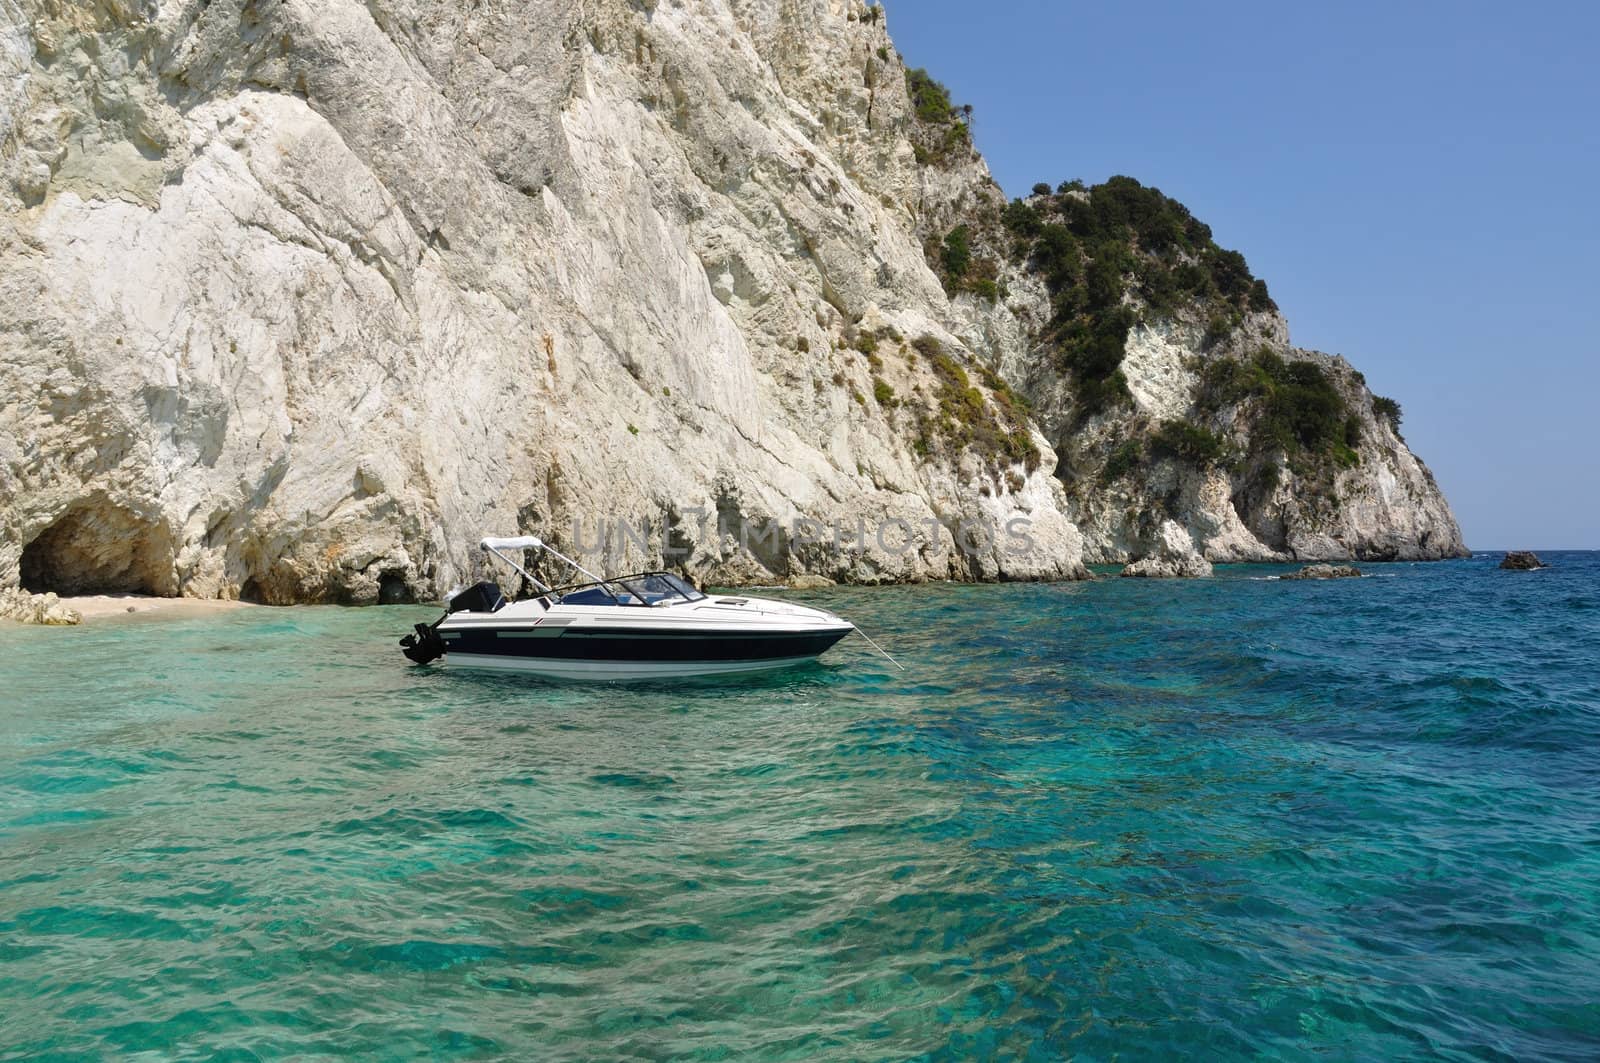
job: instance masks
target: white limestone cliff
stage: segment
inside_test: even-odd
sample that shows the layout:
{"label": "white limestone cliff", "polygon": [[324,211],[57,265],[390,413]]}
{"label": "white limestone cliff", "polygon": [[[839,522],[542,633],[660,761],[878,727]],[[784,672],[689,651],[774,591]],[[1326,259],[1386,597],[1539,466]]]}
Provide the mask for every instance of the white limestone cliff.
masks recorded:
{"label": "white limestone cliff", "polygon": [[[881,9],[855,0],[548,0],[489,6],[430,0],[0,0],[0,589],[11,615],[40,615],[44,593],[113,590],[275,602],[428,600],[475,573],[481,535],[536,532],[608,569],[669,563],[718,582],[1080,578],[1093,560],[1137,560],[1171,538],[1165,517],[1209,560],[1361,556],[1361,542],[1460,544],[1447,504],[1403,443],[1374,424],[1374,460],[1349,478],[1334,516],[1309,486],[1285,480],[1273,505],[1241,507],[1225,479],[1157,465],[1141,483],[1087,492],[1055,455],[1117,429],[1113,419],[1064,437],[1057,416],[1072,400],[1032,355],[1043,289],[1023,271],[1008,273],[1008,301],[947,294],[926,259],[929,242],[975,211],[997,212],[1006,200],[963,137],[931,156]],[[1139,416],[1164,416],[1191,401],[1193,338],[1152,326],[1131,337],[1126,367]],[[1001,379],[1035,398],[1032,420]],[[1155,494],[1179,500],[1174,513],[1151,509]]]}
{"label": "white limestone cliff", "polygon": [[[1210,562],[1370,560],[1432,560],[1467,555],[1455,517],[1427,467],[1412,453],[1389,420],[1374,413],[1372,392],[1345,359],[1289,346],[1286,323],[1277,314],[1267,314],[1249,323],[1231,345],[1207,351],[1198,327],[1168,320],[1133,328],[1122,365],[1132,397],[1128,408],[1091,420],[1072,433],[1062,462],[1082,462],[1083,481],[1069,492],[1068,513],[1084,534],[1086,559],[1093,563],[1121,563],[1167,553],[1164,529],[1173,520],[1187,531],[1198,554]],[[1360,427],[1354,462],[1347,467],[1307,471],[1280,455],[1273,463],[1275,481],[1268,487],[1252,484],[1243,470],[1197,465],[1170,458],[1148,457],[1132,475],[1110,479],[1100,476],[1096,455],[1104,455],[1135,426],[1152,426],[1176,420],[1204,420],[1197,409],[1201,392],[1197,370],[1207,359],[1233,357],[1249,345],[1265,345],[1290,361],[1309,361],[1319,365],[1336,384]],[[1036,414],[1047,427],[1067,421],[1071,402],[1062,382],[1047,377]],[[1224,410],[1217,426],[1223,439],[1241,452],[1249,446],[1251,428],[1239,410]]]}
{"label": "white limestone cliff", "polygon": [[[1031,403],[1033,415],[1058,452],[1057,476],[1068,486],[1067,514],[1083,534],[1085,559],[1092,563],[1125,563],[1171,556],[1168,526],[1175,522],[1188,536],[1198,557],[1217,563],[1304,560],[1434,560],[1468,555],[1457,522],[1433,475],[1400,437],[1396,420],[1379,414],[1364,377],[1343,358],[1291,346],[1288,323],[1275,309],[1245,313],[1221,337],[1211,335],[1204,307],[1195,303],[1157,312],[1136,294],[1139,259],[1122,298],[1136,322],[1128,331],[1118,372],[1126,386],[1126,398],[1101,411],[1084,411],[1079,393],[1050,348],[1052,297],[1019,242],[1005,234],[993,209],[970,203],[954,220],[968,224],[1000,263],[1001,301],[958,295],[954,305],[968,317],[962,338],[996,365],[999,373]],[[1342,466],[1261,446],[1259,410],[1233,402],[1210,410],[1201,372],[1214,363],[1248,361],[1263,351],[1284,362],[1314,364],[1337,395],[1355,441]],[[1234,460],[1199,464],[1155,453],[1149,442],[1163,424],[1188,424],[1216,434]],[[1120,475],[1107,475],[1112,452],[1128,441],[1140,443],[1139,457]],[[1028,202],[1044,206],[1050,199],[1036,194]]]}
{"label": "white limestone cliff", "polygon": [[[526,529],[594,549],[600,528],[618,520],[652,533],[643,545],[618,532],[590,554],[607,567],[656,563],[665,544],[700,578],[762,581],[810,573],[850,580],[1071,577],[1084,572],[1047,445],[1029,425],[1042,460],[1000,465],[958,444],[919,454],[908,426],[937,384],[908,342],[929,335],[966,362],[959,325],[914,236],[925,178],[907,139],[904,76],[880,18],[860,3],[548,1],[484,8],[434,0],[0,2],[0,126],[5,134],[0,232],[0,585],[294,601],[430,598],[471,573],[478,536]],[[924,538],[909,551],[872,533],[882,521],[903,521]],[[854,349],[863,330],[881,338],[873,361]],[[755,527],[755,550],[739,550],[738,526]]]}

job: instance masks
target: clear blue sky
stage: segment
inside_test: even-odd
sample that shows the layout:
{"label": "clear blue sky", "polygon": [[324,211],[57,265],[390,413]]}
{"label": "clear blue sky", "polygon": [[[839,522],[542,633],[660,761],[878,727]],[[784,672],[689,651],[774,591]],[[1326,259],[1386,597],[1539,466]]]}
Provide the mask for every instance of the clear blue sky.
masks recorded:
{"label": "clear blue sky", "polygon": [[1406,439],[1435,471],[1473,548],[1600,548],[1600,5],[1346,2],[1335,4],[1198,3],[1070,4],[1027,0],[979,5],[955,0],[886,0],[890,32],[909,65],[925,67],[975,110],[975,138],[1008,195],[1023,194],[1034,182],[1128,174],[1182,201],[1267,280],[1298,345],[1348,356],[1377,391],[1403,403]]}

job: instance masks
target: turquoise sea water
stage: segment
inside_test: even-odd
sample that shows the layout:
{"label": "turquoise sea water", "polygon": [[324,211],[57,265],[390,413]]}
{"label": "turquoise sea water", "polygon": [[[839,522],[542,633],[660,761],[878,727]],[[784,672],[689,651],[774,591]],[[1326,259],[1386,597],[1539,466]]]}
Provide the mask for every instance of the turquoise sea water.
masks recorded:
{"label": "turquoise sea water", "polygon": [[1222,568],[1214,581],[853,589],[798,595],[849,615],[909,664],[902,677],[851,639],[816,667],[768,678],[684,686],[570,687],[409,667],[393,641],[429,609],[258,609],[192,621],[126,619],[72,630],[0,629],[0,1058],[61,1059],[143,1052],[144,1058],[895,1059],[1013,1058],[1592,1059],[1600,1054],[1600,554],[1553,554],[1541,573],[1500,573],[1491,559],[1369,567],[1364,581],[1278,583],[1261,567]]}

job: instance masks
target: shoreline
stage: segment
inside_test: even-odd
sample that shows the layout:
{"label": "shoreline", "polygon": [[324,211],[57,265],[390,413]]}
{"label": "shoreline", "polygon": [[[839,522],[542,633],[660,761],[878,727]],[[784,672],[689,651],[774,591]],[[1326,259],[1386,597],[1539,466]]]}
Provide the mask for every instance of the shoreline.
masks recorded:
{"label": "shoreline", "polygon": [[[155,596],[130,593],[57,596],[48,609],[55,615],[76,614],[78,621],[45,621],[44,626],[75,626],[107,622],[116,619],[147,617],[167,619],[187,619],[258,607],[253,603],[230,600]],[[25,626],[35,626],[24,619],[7,617],[0,621]]]}
{"label": "shoreline", "polygon": [[[244,609],[281,608],[238,600],[156,596],[131,593],[57,596],[58,606],[77,614],[83,624],[101,623],[116,619],[134,618],[189,619]],[[808,590],[881,586],[885,584],[813,583],[804,579],[800,583],[743,584],[725,589],[734,590]],[[1362,562],[1371,565],[1394,564],[1429,564],[1445,561],[1492,557],[1494,552],[1474,552],[1463,557],[1451,557]],[[1115,562],[1099,562],[1085,565],[1091,582],[1115,576],[1122,565]],[[1312,563],[1299,561],[1216,562],[1219,567],[1289,567]],[[0,624],[15,623],[24,626],[33,626],[24,620],[0,615]],[[1017,582],[1081,582],[1071,579]],[[1012,582],[979,580],[974,583]],[[917,581],[922,582],[966,582],[962,581]]]}
{"label": "shoreline", "polygon": [[60,598],[62,605],[78,613],[84,623],[128,616],[151,616],[158,615],[169,618],[188,618],[241,609],[258,608],[254,603],[231,600],[148,596],[128,593],[73,596]]}

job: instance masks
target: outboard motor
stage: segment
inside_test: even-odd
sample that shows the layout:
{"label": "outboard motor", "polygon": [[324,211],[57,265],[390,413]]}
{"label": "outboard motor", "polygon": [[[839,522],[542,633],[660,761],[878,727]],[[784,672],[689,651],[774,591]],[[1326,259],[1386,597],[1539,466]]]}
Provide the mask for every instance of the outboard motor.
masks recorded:
{"label": "outboard motor", "polygon": [[420,665],[429,663],[444,654],[444,643],[435,630],[436,626],[420,623],[415,625],[415,634],[405,636],[400,641],[405,657]]}
{"label": "outboard motor", "polygon": [[[447,603],[446,616],[459,612],[492,613],[504,607],[506,601],[500,588],[494,582],[484,581],[450,596]],[[415,624],[415,634],[405,636],[400,641],[405,656],[417,664],[427,664],[445,654],[445,644],[436,631],[438,621],[433,624]]]}

